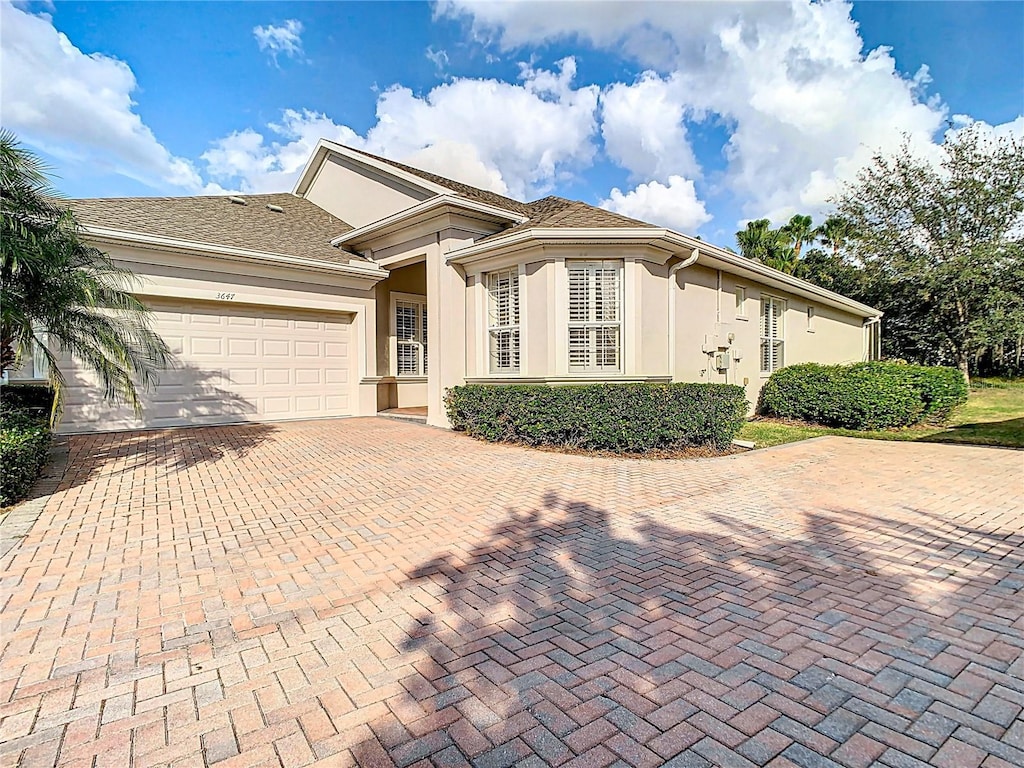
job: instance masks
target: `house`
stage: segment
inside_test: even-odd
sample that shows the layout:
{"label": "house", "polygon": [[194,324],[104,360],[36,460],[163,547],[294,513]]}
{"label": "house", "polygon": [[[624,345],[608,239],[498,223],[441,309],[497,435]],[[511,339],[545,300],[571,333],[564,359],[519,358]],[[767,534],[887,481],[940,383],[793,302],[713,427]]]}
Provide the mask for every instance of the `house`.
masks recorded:
{"label": "house", "polygon": [[[582,203],[551,196],[527,204],[327,141],[320,141],[291,194],[169,198],[87,199],[72,202],[88,239],[139,276],[136,292],[154,312],[156,329],[177,355],[177,366],[162,373],[140,420],[128,409],[105,404],[92,376],[67,360],[68,389],[61,431],[72,432],[376,414],[392,407],[427,407],[428,423],[444,427],[443,392],[457,384],[708,381],[741,384],[753,403],[766,377],[781,365],[807,361],[834,363],[867,359],[877,354],[879,311],[697,239]],[[28,362],[21,378],[43,375],[37,363]]]}

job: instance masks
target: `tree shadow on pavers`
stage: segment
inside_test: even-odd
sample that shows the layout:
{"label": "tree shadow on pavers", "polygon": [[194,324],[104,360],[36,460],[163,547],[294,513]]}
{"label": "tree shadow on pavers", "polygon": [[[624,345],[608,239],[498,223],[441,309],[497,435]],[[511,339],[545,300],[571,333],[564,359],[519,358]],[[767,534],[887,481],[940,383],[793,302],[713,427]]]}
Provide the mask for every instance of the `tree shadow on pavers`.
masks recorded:
{"label": "tree shadow on pavers", "polygon": [[[924,692],[908,688],[914,672],[950,645],[929,636],[946,615],[930,613],[910,575],[887,572],[887,563],[876,563],[869,533],[887,525],[853,512],[817,513],[770,530],[725,514],[709,516],[707,530],[683,530],[642,515],[614,519],[604,510],[551,493],[539,509],[514,513],[469,552],[454,551],[421,564],[408,578],[440,602],[416,617],[400,650],[410,658],[417,673],[402,680],[405,693],[387,699],[392,713],[371,724],[376,737],[351,750],[360,765],[409,765],[428,758],[435,765],[559,764],[579,754],[602,766],[620,758],[633,765],[656,765],[683,755],[695,765],[765,763],[780,752],[803,765],[811,753],[830,754],[868,723],[883,751],[923,716],[946,672],[920,673]],[[936,749],[923,734],[919,746],[924,760]]]}
{"label": "tree shadow on pavers", "polygon": [[70,453],[60,489],[65,490],[85,483],[98,475],[131,472],[150,467],[166,475],[190,469],[199,465],[214,463],[226,457],[242,458],[264,442],[278,430],[272,425],[252,423],[234,425],[67,436]]}
{"label": "tree shadow on pavers", "polygon": [[[60,488],[67,489],[84,483],[99,473],[118,473],[152,467],[169,474],[202,464],[213,463],[226,456],[241,457],[264,441],[276,428],[267,425],[243,423],[258,411],[253,402],[227,387],[234,382],[225,371],[203,369],[177,361],[167,369],[159,372],[159,384],[142,395],[144,413],[157,407],[166,418],[194,427],[187,429],[173,429],[67,435],[69,458]],[[85,423],[133,423],[133,415],[129,406],[106,403],[101,388],[72,370],[68,384],[76,399],[66,404]],[[209,421],[236,422],[231,426],[201,426]]]}

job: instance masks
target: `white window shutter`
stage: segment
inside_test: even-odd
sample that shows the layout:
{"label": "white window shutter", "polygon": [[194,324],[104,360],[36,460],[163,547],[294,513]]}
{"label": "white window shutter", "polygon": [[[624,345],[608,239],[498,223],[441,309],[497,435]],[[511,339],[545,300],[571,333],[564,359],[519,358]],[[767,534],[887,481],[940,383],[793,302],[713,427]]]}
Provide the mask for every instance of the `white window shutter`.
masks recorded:
{"label": "white window shutter", "polygon": [[569,262],[568,267],[569,310],[568,345],[570,370],[585,372],[621,371],[621,285],[622,263],[615,261],[597,262]]}
{"label": "white window shutter", "polygon": [[513,268],[487,274],[488,298],[488,330],[490,357],[490,369],[492,373],[517,373],[520,365],[520,330],[519,279],[518,268]]}

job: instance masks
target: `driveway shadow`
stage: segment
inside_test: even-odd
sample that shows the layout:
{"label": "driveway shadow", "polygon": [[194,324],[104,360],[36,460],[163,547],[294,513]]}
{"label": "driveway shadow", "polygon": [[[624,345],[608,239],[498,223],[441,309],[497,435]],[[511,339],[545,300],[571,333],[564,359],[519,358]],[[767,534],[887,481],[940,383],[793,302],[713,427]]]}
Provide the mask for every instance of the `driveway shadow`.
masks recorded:
{"label": "driveway shadow", "polygon": [[[68,488],[85,483],[98,472],[107,471],[125,472],[149,466],[169,474],[202,464],[215,462],[228,455],[241,457],[264,441],[276,428],[256,423],[240,423],[227,426],[199,426],[188,429],[161,429],[127,431],[113,435],[109,433],[69,435],[60,438],[68,443],[70,452],[67,470],[61,487]],[[177,362],[174,366],[160,373],[161,387],[144,395],[144,410],[159,405],[163,414],[187,424],[201,424],[212,419],[242,422],[257,410],[255,404],[223,386],[231,380],[222,371],[209,371]],[[85,400],[75,403],[76,411],[100,419],[129,413],[126,407],[112,406],[104,402],[100,389],[77,379],[75,393],[84,393]]]}
{"label": "driveway shadow", "polygon": [[[409,765],[428,758],[435,765],[559,765],[579,756],[586,764],[658,765],[678,757],[681,765],[763,765],[779,754],[800,765],[843,744],[869,722],[895,742],[914,729],[935,697],[926,686],[953,680],[944,672],[919,672],[923,688],[914,688],[914,669],[926,670],[953,642],[980,620],[970,609],[980,591],[1001,602],[1008,631],[1024,614],[1024,607],[1011,602],[1022,566],[1019,555],[975,562],[968,545],[989,534],[964,529],[935,531],[899,521],[870,520],[883,544],[877,547],[866,537],[864,513],[833,509],[769,530],[725,514],[710,517],[708,530],[682,530],[642,515],[621,526],[604,509],[549,493],[539,508],[514,512],[468,552],[453,550],[421,564],[407,576],[441,601],[412,621],[400,650],[415,657],[416,675],[401,680],[405,693],[389,700],[390,713],[370,725],[376,737],[351,749],[359,765]],[[905,557],[938,551],[938,559],[966,561],[939,599],[920,586],[929,569],[893,568]],[[921,741],[928,758],[936,749]]]}

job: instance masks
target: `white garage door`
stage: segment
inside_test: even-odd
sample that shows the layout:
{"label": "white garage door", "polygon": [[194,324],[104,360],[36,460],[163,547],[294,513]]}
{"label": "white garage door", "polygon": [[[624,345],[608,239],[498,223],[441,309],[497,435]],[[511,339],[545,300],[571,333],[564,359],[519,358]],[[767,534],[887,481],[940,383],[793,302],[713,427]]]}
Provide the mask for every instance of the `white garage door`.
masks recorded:
{"label": "white garage door", "polygon": [[154,327],[170,347],[176,358],[175,368],[160,373],[158,386],[144,395],[145,410],[140,421],[126,407],[113,408],[103,403],[94,378],[73,365],[65,366],[69,385],[61,431],[74,432],[341,416],[350,414],[350,383],[349,372],[351,315],[203,302],[185,304],[156,300],[146,302],[154,312]]}

